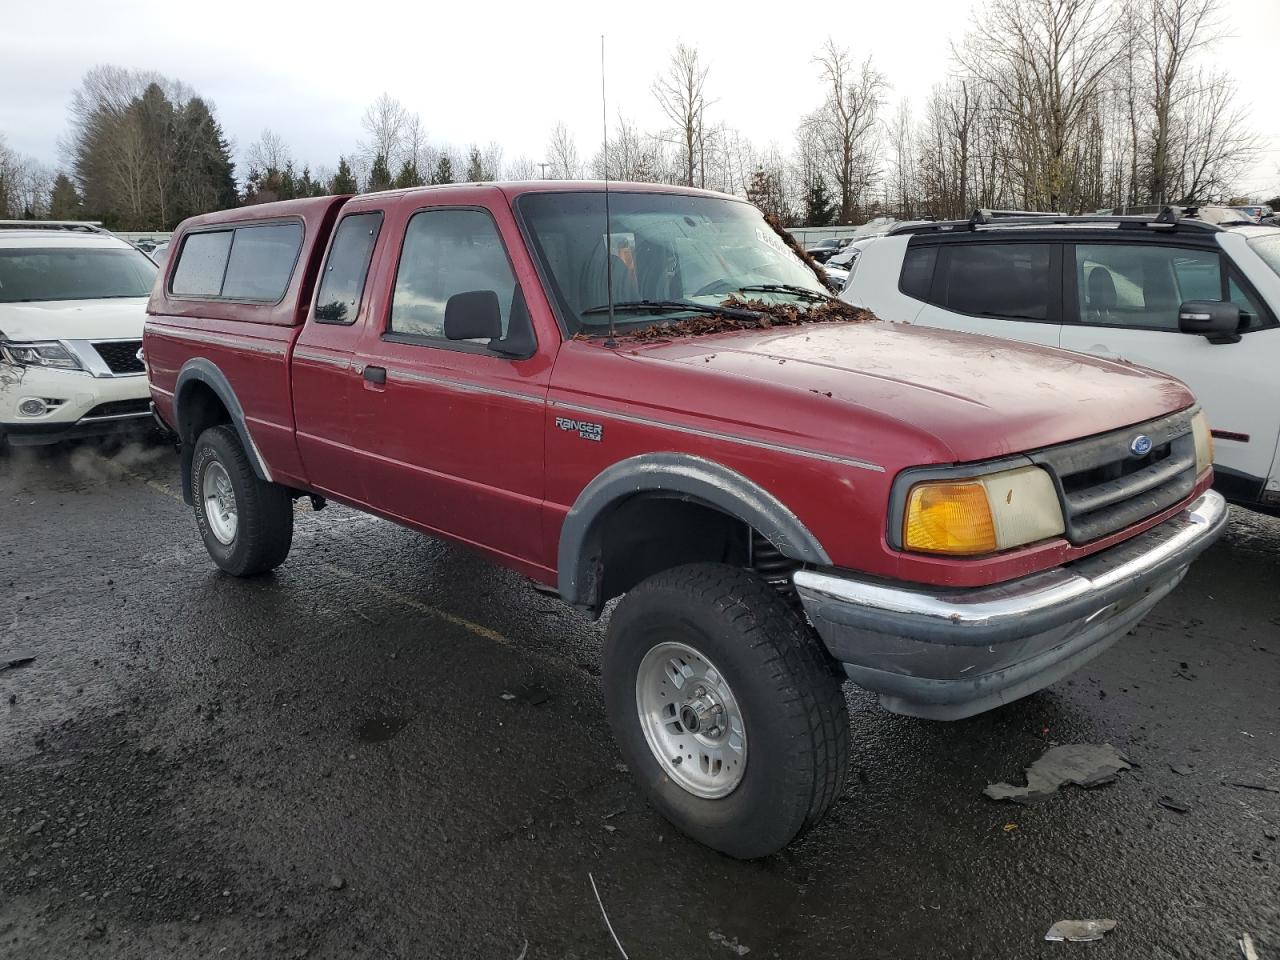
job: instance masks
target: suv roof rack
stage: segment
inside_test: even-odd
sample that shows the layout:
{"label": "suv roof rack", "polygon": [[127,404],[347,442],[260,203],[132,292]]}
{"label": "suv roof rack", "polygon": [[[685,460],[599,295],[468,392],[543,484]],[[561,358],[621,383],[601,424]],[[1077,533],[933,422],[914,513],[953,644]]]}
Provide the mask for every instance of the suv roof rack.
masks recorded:
{"label": "suv roof rack", "polygon": [[914,234],[936,232],[973,232],[985,227],[1000,228],[1031,226],[1070,226],[1084,224],[1115,224],[1118,229],[1147,230],[1166,230],[1191,229],[1205,231],[1217,231],[1221,229],[1218,225],[1201,220],[1188,218],[1185,214],[1194,215],[1196,208],[1181,208],[1166,205],[1157,215],[1073,215],[976,209],[969,219],[905,225],[889,230],[890,235]]}
{"label": "suv roof rack", "polygon": [[41,220],[0,220],[0,229],[15,230],[21,229],[42,230],[61,230],[78,232],[101,233],[109,233],[99,221],[63,221]]}

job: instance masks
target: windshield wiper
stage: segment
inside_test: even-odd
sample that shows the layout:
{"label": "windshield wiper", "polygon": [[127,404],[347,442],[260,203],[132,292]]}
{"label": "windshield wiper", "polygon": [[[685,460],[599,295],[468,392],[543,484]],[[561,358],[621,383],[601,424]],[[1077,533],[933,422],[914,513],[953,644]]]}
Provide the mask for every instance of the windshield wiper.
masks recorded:
{"label": "windshield wiper", "polygon": [[[693,312],[749,320],[757,320],[759,315],[752,311],[699,303],[683,300],[639,300],[617,302],[611,306],[615,313],[649,312],[654,313],[681,312]],[[610,305],[606,304],[588,308],[580,311],[580,316],[595,315],[609,312]]]}
{"label": "windshield wiper", "polygon": [[789,293],[812,302],[821,302],[836,299],[834,296],[797,285],[781,283],[766,283],[749,285],[738,288],[739,292],[780,292]]}

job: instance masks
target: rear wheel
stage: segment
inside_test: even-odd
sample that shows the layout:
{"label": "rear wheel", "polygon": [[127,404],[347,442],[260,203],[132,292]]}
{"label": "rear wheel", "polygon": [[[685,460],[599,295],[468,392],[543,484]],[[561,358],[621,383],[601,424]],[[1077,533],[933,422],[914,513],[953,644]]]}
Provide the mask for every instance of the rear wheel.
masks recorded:
{"label": "rear wheel", "polygon": [[625,759],[653,803],[682,833],[732,856],[747,859],[775,853],[821,819],[842,791],[849,752],[848,716],[841,683],[817,637],[775,589],[751,572],[720,564],[698,564],[672,569],[646,580],[623,598],[611,620],[602,663],[606,710]]}
{"label": "rear wheel", "polygon": [[192,497],[197,524],[210,556],[221,570],[236,576],[250,576],[271,570],[283,563],[290,549],[293,529],[292,497],[285,488],[260,479],[255,473],[234,429],[227,424],[204,430],[195,442],[191,471]]}

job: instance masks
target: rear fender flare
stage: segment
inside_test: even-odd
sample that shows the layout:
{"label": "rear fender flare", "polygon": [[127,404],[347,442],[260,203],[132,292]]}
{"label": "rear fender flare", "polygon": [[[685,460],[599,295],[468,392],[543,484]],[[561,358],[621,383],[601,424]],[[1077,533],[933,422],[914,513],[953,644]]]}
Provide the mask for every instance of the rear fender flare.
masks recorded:
{"label": "rear fender flare", "polygon": [[637,495],[661,496],[701,503],[742,521],[772,542],[784,555],[802,563],[829,567],[831,560],[821,544],[787,506],[758,483],[721,464],[689,454],[664,452],[640,455],[613,464],[596,476],[581,492],[567,514],[562,527],[557,557],[559,593],[567,603],[598,612],[601,607],[600,588],[601,536],[607,516],[620,504]]}
{"label": "rear fender flare", "polygon": [[199,382],[209,387],[219,399],[227,411],[247,457],[256,475],[264,481],[271,482],[271,475],[247,428],[243,409],[226,375],[210,360],[198,356],[185,362],[178,375],[174,391],[174,426],[182,441],[182,453],[181,460],[183,497],[185,502],[191,503],[191,465],[196,438],[192,433],[183,403],[190,398],[193,385]]}

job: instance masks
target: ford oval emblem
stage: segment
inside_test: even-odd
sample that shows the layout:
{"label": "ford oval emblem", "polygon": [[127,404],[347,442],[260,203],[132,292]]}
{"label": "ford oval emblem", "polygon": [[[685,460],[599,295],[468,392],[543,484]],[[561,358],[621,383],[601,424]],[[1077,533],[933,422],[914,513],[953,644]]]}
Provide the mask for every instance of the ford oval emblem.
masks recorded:
{"label": "ford oval emblem", "polygon": [[1143,457],[1150,453],[1153,445],[1152,441],[1147,435],[1139,435],[1134,437],[1130,444],[1130,450],[1133,455],[1137,457]]}

